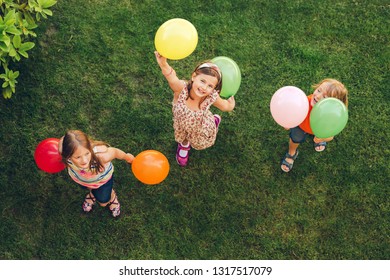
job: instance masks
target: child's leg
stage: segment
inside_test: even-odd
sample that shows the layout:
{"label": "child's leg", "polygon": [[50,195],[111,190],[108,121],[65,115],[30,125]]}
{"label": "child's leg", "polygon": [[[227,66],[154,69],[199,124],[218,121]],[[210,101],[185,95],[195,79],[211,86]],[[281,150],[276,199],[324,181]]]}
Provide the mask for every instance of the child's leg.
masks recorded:
{"label": "child's leg", "polygon": [[111,201],[113,188],[114,178],[114,176],[112,176],[110,180],[103,185],[97,189],[93,189],[92,192],[100,206],[104,207]]}
{"label": "child's leg", "polygon": [[103,207],[107,206],[108,205],[110,210],[112,213],[113,217],[116,217],[120,215],[120,204],[117,197],[116,193],[114,189],[111,190],[110,198],[107,202],[103,203],[99,202],[99,204]]}
{"label": "child's leg", "polygon": [[313,139],[314,143],[314,147],[317,152],[321,152],[325,150],[327,143],[328,142],[334,139],[332,138],[334,137],[324,138],[317,138],[315,135]]}
{"label": "child's leg", "polygon": [[108,204],[113,216],[116,217],[120,215],[120,204],[117,197],[115,190],[112,190],[111,197],[109,204]]}
{"label": "child's leg", "polygon": [[289,142],[289,154],[292,155],[296,154],[297,149],[300,143],[294,143],[290,137]]}
{"label": "child's leg", "polygon": [[83,211],[88,213],[89,212],[91,211],[93,206],[96,202],[96,199],[91,191],[86,195],[86,196],[82,205],[82,207]]}
{"label": "child's leg", "polygon": [[108,182],[100,187],[100,188],[93,190],[93,192],[100,206],[104,207],[108,205],[110,210],[112,213],[113,217],[116,217],[120,215],[120,204],[117,197],[115,190],[113,188],[113,176]]}
{"label": "child's leg", "polygon": [[288,172],[292,169],[293,165],[294,162],[298,155],[298,148],[299,144],[304,142],[306,138],[307,135],[308,134],[298,127],[296,127],[290,129],[290,134],[288,154],[287,152],[282,160],[281,167],[281,168],[284,172]]}
{"label": "child's leg", "polygon": [[298,150],[299,143],[295,143],[290,139],[288,146],[288,153],[290,156],[291,157],[285,156],[284,160],[287,161],[288,164],[282,162],[282,165],[280,166],[284,172],[288,172],[292,169],[292,165],[293,165],[296,158],[296,156],[298,156],[297,152]]}

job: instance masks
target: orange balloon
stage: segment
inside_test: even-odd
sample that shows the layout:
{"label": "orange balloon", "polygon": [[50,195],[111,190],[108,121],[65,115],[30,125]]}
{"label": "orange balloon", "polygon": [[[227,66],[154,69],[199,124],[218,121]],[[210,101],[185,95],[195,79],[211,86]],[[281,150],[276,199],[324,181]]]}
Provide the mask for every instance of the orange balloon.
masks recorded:
{"label": "orange balloon", "polygon": [[135,177],[140,181],[145,184],[154,185],[162,182],[167,176],[169,172],[170,166],[167,158],[162,153],[155,150],[146,150],[137,155],[134,159],[132,163],[132,171]]}

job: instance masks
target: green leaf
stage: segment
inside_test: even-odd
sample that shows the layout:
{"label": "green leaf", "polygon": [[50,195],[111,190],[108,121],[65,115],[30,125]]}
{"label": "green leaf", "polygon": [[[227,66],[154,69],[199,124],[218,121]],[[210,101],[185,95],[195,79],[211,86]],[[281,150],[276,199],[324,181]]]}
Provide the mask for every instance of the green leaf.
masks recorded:
{"label": "green leaf", "polygon": [[29,26],[37,26],[34,19],[31,15],[30,13],[26,12],[25,11],[24,16]]}
{"label": "green leaf", "polygon": [[19,51],[23,51],[23,52],[27,51],[31,49],[35,46],[35,43],[31,42],[27,42],[22,44],[21,45],[19,49]]}
{"label": "green leaf", "polygon": [[36,14],[41,16],[45,19],[47,19],[47,15],[42,11],[44,10],[40,11],[40,12]]}
{"label": "green leaf", "polygon": [[53,14],[53,12],[51,10],[47,9],[43,9],[43,13],[48,14],[46,15],[52,16]]}
{"label": "green leaf", "polygon": [[9,46],[11,41],[9,36],[7,35],[0,34],[0,42],[3,42],[7,47]]}
{"label": "green leaf", "polygon": [[18,53],[23,56],[23,57],[28,58],[28,53],[27,52],[18,50]]}
{"label": "green leaf", "polygon": [[21,12],[17,12],[15,16],[19,25],[23,25],[23,15],[22,17],[23,13]]}
{"label": "green leaf", "polygon": [[11,69],[10,73],[11,71],[10,76],[11,78],[16,79],[19,75],[20,74],[19,71],[15,71],[14,73]]}
{"label": "green leaf", "polygon": [[4,88],[8,87],[9,83],[10,82],[5,81],[7,82],[5,82],[2,84],[2,88]]}
{"label": "green leaf", "polygon": [[21,59],[21,58],[18,52],[17,52],[15,56],[12,58],[15,59],[16,61],[20,61]]}
{"label": "green leaf", "polygon": [[6,24],[7,25],[15,24],[14,23],[16,19],[15,18],[15,10],[13,10],[15,9],[11,10],[6,14],[4,18],[4,21]]}
{"label": "green leaf", "polygon": [[7,99],[11,98],[12,94],[12,91],[10,87],[8,87],[3,90],[3,95],[5,99]]}
{"label": "green leaf", "polygon": [[16,34],[13,38],[13,44],[15,48],[20,48],[21,46],[21,36],[17,35]]}
{"label": "green leaf", "polygon": [[16,20],[15,16],[14,18],[12,18],[5,22],[5,23],[7,26],[11,26],[15,24]]}
{"label": "green leaf", "polygon": [[12,57],[16,56],[17,52],[16,54],[16,50],[12,47],[11,47],[8,54],[10,54],[8,55]]}
{"label": "green leaf", "polygon": [[58,2],[55,0],[38,0],[39,5],[43,7],[44,8],[48,8],[56,4]]}
{"label": "green leaf", "polygon": [[36,1],[34,0],[28,0],[28,3],[30,7],[34,7],[38,5]]}
{"label": "green leaf", "polygon": [[9,46],[8,46],[2,42],[0,40],[0,50],[6,53],[10,52],[9,51]]}
{"label": "green leaf", "polygon": [[21,35],[22,33],[19,29],[14,26],[9,26],[4,30],[8,33],[16,35]]}

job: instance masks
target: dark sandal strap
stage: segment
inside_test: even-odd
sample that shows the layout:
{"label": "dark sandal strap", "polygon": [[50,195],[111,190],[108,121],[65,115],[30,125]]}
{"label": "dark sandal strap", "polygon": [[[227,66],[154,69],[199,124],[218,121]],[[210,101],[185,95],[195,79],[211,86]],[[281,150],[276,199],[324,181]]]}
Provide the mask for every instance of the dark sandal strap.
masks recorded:
{"label": "dark sandal strap", "polygon": [[297,149],[294,155],[291,155],[287,152],[285,155],[284,159],[289,158],[295,160],[296,160],[296,159],[298,155],[298,151]]}
{"label": "dark sandal strap", "polygon": [[[287,152],[282,160],[281,165],[283,165],[287,166],[288,170],[289,171],[282,170],[285,172],[290,172],[293,167],[293,165],[295,161],[298,156],[299,153],[297,149],[295,153],[292,157],[288,152]],[[286,160],[287,158],[292,159],[294,162],[291,163]]]}
{"label": "dark sandal strap", "polygon": [[90,204],[92,204],[86,201],[87,200],[92,200],[92,203],[95,203],[96,201],[96,199],[92,193],[91,192],[87,194],[84,200],[85,202]]}
{"label": "dark sandal strap", "polygon": [[283,165],[287,166],[289,170],[287,171],[290,171],[292,169],[293,165],[293,163],[290,163],[285,160],[287,159],[283,159],[281,165]]}
{"label": "dark sandal strap", "polygon": [[314,143],[314,147],[319,147],[323,146],[326,147],[327,146],[327,142],[323,141],[325,142]]}
{"label": "dark sandal strap", "polygon": [[[114,192],[115,194],[114,198],[110,203],[109,201],[108,206],[114,217],[118,217],[120,214],[121,213],[120,204],[117,198],[116,192]],[[118,205],[112,209],[109,207],[112,205]],[[114,201],[116,200],[117,202]]]}
{"label": "dark sandal strap", "polygon": [[[114,205],[118,205],[119,203],[119,201],[117,200],[117,196],[115,191],[114,194],[115,194],[113,200],[112,198],[112,202],[111,200],[107,205],[109,206],[113,204]],[[118,202],[116,202],[115,201],[116,199]]]}

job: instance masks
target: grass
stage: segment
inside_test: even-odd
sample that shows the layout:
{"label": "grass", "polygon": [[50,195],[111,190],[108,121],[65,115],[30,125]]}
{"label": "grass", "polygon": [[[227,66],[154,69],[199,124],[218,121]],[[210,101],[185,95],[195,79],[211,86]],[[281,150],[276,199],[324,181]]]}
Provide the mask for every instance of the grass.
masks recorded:
{"label": "grass", "polygon": [[[272,1],[268,0],[240,1],[154,1],[60,0],[55,7],[53,17],[41,23],[37,31],[36,46],[30,53],[30,58],[17,65],[21,73],[16,94],[9,100],[0,100],[0,259],[255,259],[389,259],[389,173],[387,160],[389,156],[389,5],[383,0],[361,1],[324,0],[318,1]],[[199,41],[195,52],[183,60],[170,62],[180,77],[188,78],[194,66],[200,61],[218,56],[228,56],[238,63],[242,74],[242,83],[236,98],[236,109],[231,113],[213,112],[222,114],[222,121],[216,145],[203,151],[192,151],[189,167],[179,168],[174,159],[175,144],[173,136],[171,108],[172,93],[160,72],[154,57],[154,34],[165,20],[177,17],[188,19],[198,29]],[[167,156],[171,165],[170,175],[160,185],[148,186],[136,180],[125,162],[115,161],[115,184],[124,214],[115,221],[106,209],[97,207],[90,215],[81,214],[81,204],[86,192],[77,187],[65,172],[50,175],[37,169],[33,156],[35,148],[41,140],[51,137],[61,137],[67,129],[80,129],[94,137],[135,155],[146,149],[159,150]],[[327,77],[339,79],[349,88],[349,123],[323,153],[315,153],[310,140],[300,147],[300,155],[291,172],[285,175],[280,169],[280,160],[288,146],[288,133],[274,122],[268,108],[273,92],[284,85],[296,85],[308,94],[312,92],[311,85]]]}

